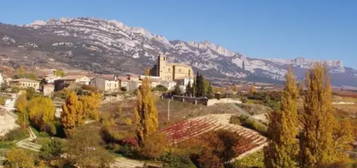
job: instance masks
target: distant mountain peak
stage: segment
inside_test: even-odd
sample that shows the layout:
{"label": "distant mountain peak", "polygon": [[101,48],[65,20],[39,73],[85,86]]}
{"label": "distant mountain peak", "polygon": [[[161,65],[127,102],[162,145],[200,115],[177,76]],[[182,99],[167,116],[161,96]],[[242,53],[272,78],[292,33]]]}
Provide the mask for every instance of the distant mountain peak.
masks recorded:
{"label": "distant mountain peak", "polygon": [[[151,66],[155,61],[159,53],[166,53],[170,60],[191,65],[195,71],[200,71],[210,78],[217,82],[235,82],[245,80],[250,81],[275,82],[284,80],[284,76],[289,66],[293,65],[298,77],[302,80],[305,71],[313,65],[317,60],[307,59],[302,57],[293,59],[263,59],[248,57],[238,52],[235,52],[215,43],[208,41],[192,41],[188,42],[180,40],[168,40],[163,36],[154,34],[143,28],[139,27],[131,27],[119,21],[85,17],[78,18],[69,18],[51,19],[46,21],[38,20],[30,24],[22,26],[17,26],[0,24],[0,55],[6,55],[5,61],[9,58],[19,60],[10,60],[7,64],[22,63],[47,65],[52,62],[64,64],[76,68],[93,71],[99,73],[143,73],[144,69]],[[346,85],[357,86],[357,71],[353,69],[344,67],[342,61],[327,60],[323,62],[328,65],[335,85]],[[17,48],[16,55],[10,56],[14,50],[13,47]],[[30,52],[35,52],[32,57],[28,56]]]}

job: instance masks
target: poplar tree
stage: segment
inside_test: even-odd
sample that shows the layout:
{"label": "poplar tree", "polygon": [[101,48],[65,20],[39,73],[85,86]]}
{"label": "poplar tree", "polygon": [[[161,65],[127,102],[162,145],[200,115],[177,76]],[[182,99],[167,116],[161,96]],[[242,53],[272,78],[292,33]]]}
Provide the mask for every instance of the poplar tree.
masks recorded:
{"label": "poplar tree", "polygon": [[29,119],[27,107],[28,106],[28,102],[26,94],[26,93],[27,92],[23,93],[17,98],[15,105],[16,111],[18,114],[18,119],[17,121],[19,125],[23,128],[26,128],[29,124]]}
{"label": "poplar tree", "polygon": [[72,91],[68,93],[65,104],[62,106],[61,121],[62,124],[65,130],[67,135],[70,135],[73,129],[78,126],[83,124],[85,116],[83,110],[82,104],[81,101],[79,101],[77,94],[73,91]]}
{"label": "poplar tree", "polygon": [[307,74],[305,83],[306,93],[304,99],[304,110],[301,115],[302,132],[300,135],[300,141],[299,164],[301,168],[318,168],[338,162],[346,158],[344,150],[348,145],[351,132],[345,128],[347,130],[338,130],[340,127],[333,114],[332,99],[331,87],[326,68],[321,64],[316,64]]}
{"label": "poplar tree", "polygon": [[142,147],[144,144],[145,139],[149,137],[148,136],[152,135],[157,131],[158,127],[158,113],[155,102],[155,99],[151,91],[150,84],[150,82],[148,78],[143,79],[143,80],[142,84],[137,93],[137,104],[134,111],[135,115],[136,129],[136,133],[139,145]]}
{"label": "poplar tree", "polygon": [[33,126],[43,131],[50,132],[48,133],[54,134],[56,133],[56,129],[54,124],[55,118],[55,106],[53,102],[50,98],[41,96],[38,96],[30,100],[28,107],[27,106],[30,121]]}
{"label": "poplar tree", "polygon": [[290,68],[286,76],[286,81],[281,100],[280,110],[274,111],[270,114],[270,121],[267,134],[270,136],[269,145],[265,148],[264,153],[265,157],[264,162],[266,168],[293,168],[297,167],[296,158],[298,151],[298,142],[297,137],[298,131],[298,97],[299,95],[295,77],[292,70]]}
{"label": "poplar tree", "polygon": [[81,101],[84,114],[86,118],[94,119],[95,120],[99,120],[100,116],[99,108],[101,103],[102,95],[99,93],[95,92],[91,92],[87,95],[79,96],[79,100]]}

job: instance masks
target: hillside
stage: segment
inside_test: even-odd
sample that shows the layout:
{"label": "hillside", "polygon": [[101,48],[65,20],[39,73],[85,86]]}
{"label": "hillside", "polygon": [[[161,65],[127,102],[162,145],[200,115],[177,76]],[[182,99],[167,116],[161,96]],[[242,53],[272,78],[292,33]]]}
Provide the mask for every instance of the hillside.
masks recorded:
{"label": "hillside", "polygon": [[[162,36],[153,34],[143,28],[134,27],[130,27],[118,21],[89,18],[62,18],[60,19],[53,19],[46,21],[36,21],[27,25],[16,25],[0,24],[0,53],[1,65],[12,66],[26,65],[59,68],[67,67],[92,71],[98,73],[116,73],[120,74],[129,73],[142,73],[144,69],[152,66],[156,58],[161,52],[166,54],[171,61],[186,63],[193,66],[194,70],[199,70],[211,79],[214,79],[216,83],[245,81],[262,82],[279,82],[282,80],[287,68],[292,65],[299,78],[303,78],[305,70],[317,61],[303,58],[298,58],[290,60],[282,59],[259,59],[246,56],[238,52],[234,52],[216,44],[207,41],[199,42],[189,42],[178,40],[169,40]],[[341,61],[327,60],[323,62],[329,67],[331,74],[334,86],[348,86],[357,87],[357,71],[351,68],[345,67]]]}

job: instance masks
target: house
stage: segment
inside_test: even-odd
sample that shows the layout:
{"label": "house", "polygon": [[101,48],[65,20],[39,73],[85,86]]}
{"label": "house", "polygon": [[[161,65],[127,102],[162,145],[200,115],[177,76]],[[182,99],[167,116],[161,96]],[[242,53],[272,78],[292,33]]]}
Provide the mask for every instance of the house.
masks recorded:
{"label": "house", "polygon": [[120,89],[120,82],[116,77],[116,76],[107,77],[105,76],[100,76],[102,77],[97,77],[93,79],[90,83],[90,84],[94,86],[100,90],[106,92],[118,92]]}
{"label": "house", "polygon": [[69,75],[71,76],[66,76],[60,79],[54,81],[55,89],[55,91],[61,90],[70,86],[73,85],[79,84],[80,85],[89,85],[90,83],[90,78],[86,76],[80,75]]}
{"label": "house", "polygon": [[179,79],[175,80],[175,81],[181,90],[182,92],[186,92],[186,88],[188,85],[193,86],[194,82],[194,79],[192,78],[185,78],[183,79]]}
{"label": "house", "polygon": [[129,86],[128,80],[129,82],[128,77],[122,76],[118,76],[117,78],[119,82],[119,86],[121,90],[125,89],[123,90],[127,91],[130,89],[128,88]]}
{"label": "house", "polygon": [[4,79],[1,73],[0,74],[0,86],[4,84]]}
{"label": "house", "polygon": [[165,86],[170,92],[170,90],[174,90],[175,87],[177,83],[174,81],[162,81],[161,80],[160,85]]}
{"label": "house", "polygon": [[135,80],[130,80],[128,81],[128,85],[127,89],[128,87],[127,91],[132,91],[137,89],[142,85],[142,81],[138,80],[139,81]]}
{"label": "house", "polygon": [[60,79],[70,81],[72,81],[78,84],[87,85],[89,85],[91,80],[89,77],[82,75],[70,75],[66,76]]}
{"label": "house", "polygon": [[45,76],[44,79],[46,83],[53,83],[57,80],[62,78],[53,74],[49,74]]}
{"label": "house", "polygon": [[50,83],[42,85],[42,91],[44,96],[51,96],[53,93],[55,89],[55,88],[54,84]]}
{"label": "house", "polygon": [[161,80],[173,81],[174,80],[183,79],[187,78],[192,79],[194,78],[194,73],[192,69],[193,68],[189,66],[184,64],[174,63],[170,63],[167,61],[167,57],[163,55],[161,55],[158,57],[157,64],[152,67],[150,71],[150,75],[152,76],[156,76],[160,77]]}
{"label": "house", "polygon": [[18,79],[14,79],[10,81],[10,86],[12,86],[22,88],[34,88],[37,92],[40,88],[40,82],[38,81],[25,78],[22,78]]}

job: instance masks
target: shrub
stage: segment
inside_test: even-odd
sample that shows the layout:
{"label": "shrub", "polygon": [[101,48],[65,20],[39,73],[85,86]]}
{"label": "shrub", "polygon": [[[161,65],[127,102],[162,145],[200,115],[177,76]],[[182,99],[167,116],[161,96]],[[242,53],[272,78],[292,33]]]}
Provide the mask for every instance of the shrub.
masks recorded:
{"label": "shrub", "polygon": [[0,96],[0,105],[5,105],[6,97],[2,96]]}
{"label": "shrub", "polygon": [[127,88],[125,87],[121,87],[120,90],[124,92],[128,91],[127,90]]}
{"label": "shrub", "polygon": [[241,125],[240,118],[239,116],[231,116],[229,123],[231,124],[240,125]]}
{"label": "shrub", "polygon": [[232,167],[237,168],[263,168],[264,166],[264,156],[263,151],[259,151],[257,152],[256,152],[232,163]]}
{"label": "shrub", "polygon": [[139,154],[138,148],[132,145],[126,144],[122,145],[118,145],[118,146],[119,149],[116,151],[124,156],[132,158],[138,158],[140,157]]}
{"label": "shrub", "polygon": [[167,154],[161,157],[160,159],[163,163],[163,167],[166,168],[196,168],[196,167],[188,156],[183,156],[171,153],[167,153]]}
{"label": "shrub", "polygon": [[63,146],[64,148],[63,142],[57,139],[51,139],[49,142],[43,145],[40,151],[40,157],[47,160],[50,160],[60,156],[63,152]]}
{"label": "shrub", "polygon": [[267,131],[267,127],[263,124],[256,120],[246,115],[240,115],[239,117],[237,116],[232,116],[230,119],[230,123],[233,124],[241,125],[248,128],[252,129],[262,134],[262,135],[266,135]]}
{"label": "shrub", "polygon": [[146,158],[153,159],[159,158],[159,157],[163,155],[166,151],[168,147],[168,141],[166,135],[157,132],[152,135],[148,136],[143,143],[143,145],[139,151],[142,156]]}
{"label": "shrub", "polygon": [[210,168],[223,168],[225,163],[231,159],[236,155],[236,147],[239,142],[239,135],[225,130],[218,130],[220,131],[210,132],[199,137],[198,141],[201,148],[200,152],[191,154],[191,158],[194,163],[199,167]]}
{"label": "shrub", "polygon": [[5,165],[10,168],[34,168],[35,166],[35,160],[33,155],[27,151],[22,149],[14,148],[13,148],[6,153],[6,160]]}
{"label": "shrub", "polygon": [[155,91],[166,92],[168,90],[165,86],[161,85],[157,85],[153,90]]}

